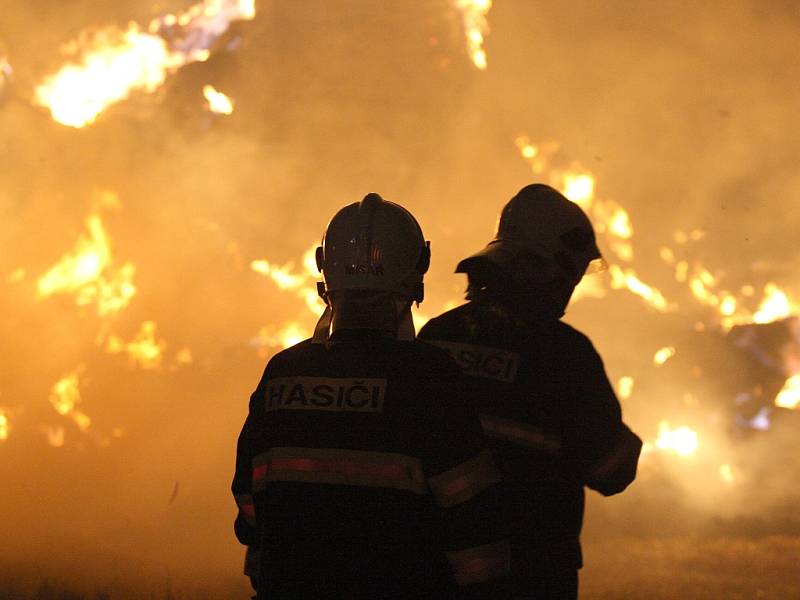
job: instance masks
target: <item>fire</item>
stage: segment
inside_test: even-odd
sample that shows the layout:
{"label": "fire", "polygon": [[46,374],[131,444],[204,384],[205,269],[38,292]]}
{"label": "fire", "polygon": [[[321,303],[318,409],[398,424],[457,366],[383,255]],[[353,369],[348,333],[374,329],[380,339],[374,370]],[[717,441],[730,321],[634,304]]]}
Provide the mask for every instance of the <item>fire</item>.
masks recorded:
{"label": "fire", "polygon": [[567,198],[579,205],[586,211],[590,206],[594,197],[595,180],[592,174],[585,172],[567,172],[560,176],[560,182],[556,185]]}
{"label": "fire", "polygon": [[203,88],[203,94],[207,101],[211,111],[217,114],[229,115],[232,114],[234,108],[232,100],[225,94],[216,90],[213,86],[207,84]]}
{"label": "fire", "polygon": [[86,221],[86,233],[80,236],[72,252],[64,255],[59,262],[38,279],[38,294],[44,298],[56,294],[74,294],[76,304],[83,307],[95,303],[99,315],[103,316],[115,313],[127,306],[137,290],[133,282],[135,267],[129,262],[118,268],[113,268],[110,244],[99,214],[91,214]]}
{"label": "fire", "polygon": [[109,27],[90,33],[82,33],[78,39],[64,48],[72,59],[56,73],[47,77],[35,90],[35,101],[50,110],[53,119],[65,125],[80,128],[93,123],[99,114],[110,106],[127,98],[135,91],[151,93],[159,88],[170,74],[186,64],[207,60],[210,46],[228,27],[233,20],[252,19],[255,15],[254,0],[206,0],[177,15],[169,15],[153,20],[145,32],[136,22],[131,22],[125,30]]}
{"label": "fire", "polygon": [[[106,351],[113,354],[124,352],[128,354],[131,365],[140,367],[144,369],[159,369],[162,364],[163,354],[166,347],[166,341],[156,339],[156,323],[152,321],[144,321],[132,341],[126,343],[116,336],[111,336],[106,345]],[[182,358],[191,362],[191,352],[184,348]],[[188,352],[188,356],[184,353]]]}
{"label": "fire", "polygon": [[662,347],[654,354],[653,361],[656,366],[663,365],[668,360],[676,354],[676,349],[671,346],[666,347]]}
{"label": "fire", "polygon": [[658,429],[659,433],[654,445],[656,449],[671,451],[685,457],[689,456],[695,453],[699,445],[697,432],[686,426],[671,429],[669,421],[663,420],[658,423]]}
{"label": "fire", "polygon": [[279,348],[284,349],[292,346],[310,337],[310,332],[296,322],[290,322],[276,330],[269,326],[261,328],[255,338],[251,339],[251,345],[255,346],[259,348],[259,355],[265,358],[268,354],[267,349]]}
{"label": "fire", "polygon": [[250,264],[252,270],[268,277],[282,290],[292,291],[305,302],[306,306],[311,313],[316,316],[320,314],[324,305],[317,292],[316,282],[319,278],[319,273],[317,269],[315,255],[318,244],[314,243],[304,254],[301,262],[303,270],[297,271],[294,262],[291,261],[283,265],[273,264],[266,260],[254,260]]}
{"label": "fire", "polygon": [[8,415],[4,409],[0,408],[0,441],[4,441],[8,439],[10,431],[10,421]]}
{"label": "fire", "polygon": [[79,388],[80,384],[80,376],[81,366],[79,368],[64,376],[53,385],[50,396],[50,403],[60,415],[71,418],[82,432],[86,432],[89,428],[91,424],[91,418],[77,409],[77,405],[81,402],[81,397]]}
{"label": "fire", "polygon": [[483,45],[486,36],[489,32],[489,27],[487,15],[492,6],[492,0],[454,0],[456,6],[461,13],[469,53],[474,65],[481,70],[485,70],[487,66],[487,57]]}
{"label": "fire", "polygon": [[765,286],[764,293],[764,297],[759,306],[758,310],[753,316],[753,322],[758,323],[767,323],[791,316],[795,312],[800,308],[791,302],[785,292],[778,287],[775,283],[769,283]]}
{"label": "fire", "polygon": [[775,398],[775,406],[790,409],[797,409],[800,404],[800,374],[796,374],[787,379],[782,389]]}
{"label": "fire", "polygon": [[652,307],[660,312],[667,312],[673,308],[670,304],[659,290],[644,283],[638,277],[632,269],[623,269],[617,265],[612,265],[608,268],[612,278],[611,285],[612,289],[627,289],[636,295],[642,298]]}

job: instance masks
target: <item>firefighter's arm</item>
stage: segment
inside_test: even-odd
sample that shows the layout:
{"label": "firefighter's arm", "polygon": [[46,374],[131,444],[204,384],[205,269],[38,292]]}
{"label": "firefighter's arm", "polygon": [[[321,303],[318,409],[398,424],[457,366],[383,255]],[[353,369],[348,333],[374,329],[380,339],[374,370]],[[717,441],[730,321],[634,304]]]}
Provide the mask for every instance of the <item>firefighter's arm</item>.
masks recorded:
{"label": "firefighter's arm", "polygon": [[257,588],[260,541],[256,521],[255,505],[252,488],[252,459],[258,449],[259,439],[259,416],[267,374],[266,370],[264,375],[250,398],[248,415],[240,433],[237,444],[236,465],[232,486],[232,490],[238,511],[234,524],[234,531],[238,541],[247,547],[244,569],[244,574],[250,577],[253,588]]}
{"label": "firefighter's arm", "polygon": [[570,420],[565,433],[565,452],[567,460],[573,461],[584,483],[591,488],[607,496],[621,492],[635,479],[642,441],[622,420],[621,407],[607,376],[601,358],[589,341],[586,340],[579,361],[580,366]]}
{"label": "firefighter's arm", "polygon": [[[427,456],[423,457],[423,467],[431,493],[439,511],[444,549],[455,581],[466,598],[510,598],[508,575],[510,567],[510,550],[507,538],[508,527],[504,520],[498,486],[500,474],[489,449],[485,446],[477,414],[465,407],[458,397],[440,398],[437,404],[441,411],[431,436]],[[458,386],[444,385],[452,396]],[[461,378],[457,370],[454,377]]]}

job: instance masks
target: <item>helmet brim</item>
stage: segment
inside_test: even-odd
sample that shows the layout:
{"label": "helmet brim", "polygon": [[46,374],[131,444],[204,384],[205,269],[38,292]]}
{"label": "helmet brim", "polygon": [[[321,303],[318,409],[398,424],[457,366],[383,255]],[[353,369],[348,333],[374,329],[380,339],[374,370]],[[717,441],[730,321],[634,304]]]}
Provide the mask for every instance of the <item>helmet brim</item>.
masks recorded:
{"label": "helmet brim", "polygon": [[490,264],[503,269],[509,265],[516,256],[516,252],[512,245],[502,240],[493,240],[484,248],[462,260],[456,266],[455,273],[469,273],[488,264]]}

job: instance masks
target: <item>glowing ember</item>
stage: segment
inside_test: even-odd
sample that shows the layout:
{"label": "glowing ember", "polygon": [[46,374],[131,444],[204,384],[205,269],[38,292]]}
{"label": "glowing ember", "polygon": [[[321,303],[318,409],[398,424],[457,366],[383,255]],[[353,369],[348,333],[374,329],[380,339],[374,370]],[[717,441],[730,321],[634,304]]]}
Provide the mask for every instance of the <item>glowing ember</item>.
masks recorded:
{"label": "glowing ember", "polygon": [[[139,366],[145,369],[160,369],[166,344],[165,340],[157,340],[155,335],[157,327],[153,321],[144,321],[132,342],[126,343],[116,336],[110,336],[105,349],[110,353],[114,354],[124,352],[128,354],[132,366]],[[191,353],[188,354],[189,361],[191,361]]]}
{"label": "glowing ember", "polygon": [[671,346],[667,347],[662,347],[654,354],[653,361],[656,366],[663,365],[668,360],[675,355],[676,351],[674,347]]}
{"label": "glowing ember", "polygon": [[623,376],[618,380],[617,387],[617,393],[621,399],[627,399],[631,397],[633,393],[634,387],[635,382],[633,377],[627,376]]}
{"label": "glowing ember", "polygon": [[776,397],[774,402],[776,406],[789,409],[797,409],[800,405],[800,373],[787,379],[782,389]]}
{"label": "glowing ember", "polygon": [[127,263],[116,269],[112,267],[112,256],[108,238],[99,215],[93,214],[88,217],[86,223],[87,234],[80,236],[73,251],[65,256],[38,280],[38,292],[41,297],[47,297],[55,294],[68,293],[75,294],[76,305],[85,306],[95,303],[98,314],[102,316],[118,312],[128,304],[136,291],[133,281],[135,268],[131,263]]}
{"label": "glowing ember", "polygon": [[59,426],[58,427],[44,426],[43,430],[49,445],[59,448],[64,446],[65,442],[65,431],[63,427]]}
{"label": "glowing ember", "polygon": [[81,397],[79,388],[80,382],[80,368],[66,375],[60,379],[53,385],[49,399],[51,404],[58,413],[63,416],[70,417],[82,432],[87,431],[91,424],[91,420],[88,416],[77,409],[77,405],[80,403]]}
{"label": "glowing ember", "polygon": [[484,71],[487,67],[487,59],[483,44],[485,37],[489,32],[489,25],[486,17],[492,6],[492,0],[454,0],[456,6],[461,13],[470,57],[477,68]]}
{"label": "glowing ember", "polygon": [[659,432],[658,437],[654,444],[657,449],[671,451],[685,457],[695,453],[699,445],[697,433],[688,427],[684,426],[675,429],[671,429],[669,422],[665,420],[658,423]]}
{"label": "glowing ember", "polygon": [[153,92],[163,84],[169,74],[187,64],[208,59],[210,46],[225,31],[233,20],[252,19],[255,14],[254,0],[204,0],[178,15],[168,15],[150,22],[149,31],[143,31],[138,24],[131,22],[125,31],[110,27],[81,36],[65,50],[73,57],[60,71],[48,77],[35,89],[35,102],[50,109],[52,117],[59,123],[78,128],[93,123],[99,114],[111,105],[127,98],[134,91]]}
{"label": "glowing ember", "polygon": [[0,408],[0,441],[4,441],[8,439],[10,431],[10,423],[8,415],[4,409]]}
{"label": "glowing ember", "polygon": [[223,93],[219,92],[212,85],[205,85],[203,88],[203,94],[207,101],[211,111],[217,114],[230,115],[233,111],[233,103],[231,99]]}
{"label": "glowing ember", "polygon": [[181,365],[190,365],[193,361],[193,354],[189,348],[183,348],[177,352],[175,356],[175,360],[176,364]]}

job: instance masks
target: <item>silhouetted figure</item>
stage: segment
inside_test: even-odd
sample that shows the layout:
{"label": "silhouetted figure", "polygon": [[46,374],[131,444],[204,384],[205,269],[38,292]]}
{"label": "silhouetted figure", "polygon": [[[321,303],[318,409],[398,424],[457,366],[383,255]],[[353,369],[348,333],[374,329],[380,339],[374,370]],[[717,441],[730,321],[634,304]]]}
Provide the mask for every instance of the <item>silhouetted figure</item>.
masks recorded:
{"label": "silhouetted figure", "polygon": [[484,432],[491,442],[504,478],[504,505],[511,519],[512,575],[516,598],[568,599],[577,597],[578,569],[583,565],[579,540],[584,510],[584,485],[608,496],[622,491],[635,477],[641,441],[622,421],[620,406],[605,373],[602,360],[586,336],[560,321],[574,289],[591,263],[601,258],[590,221],[578,206],[547,185],[535,184],[523,188],[503,209],[495,239],[484,249],[459,263],[457,271],[468,275],[467,303],[432,320],[420,331],[420,338],[448,350],[470,380],[471,400],[477,403]]}
{"label": "silhouetted figure", "polygon": [[328,305],[313,337],[272,357],[250,401],[250,410],[239,439],[233,491],[240,511],[236,526],[237,537],[249,547],[250,575],[256,581],[258,598],[297,600],[340,599],[508,598],[509,545],[502,524],[498,493],[499,473],[484,440],[477,414],[468,410],[454,391],[463,387],[461,372],[444,351],[414,339],[410,306],[423,298],[422,280],[429,263],[429,247],[415,218],[403,208],[371,193],[360,202],[346,206],[333,217],[316,257],[324,279],[319,291]]}

